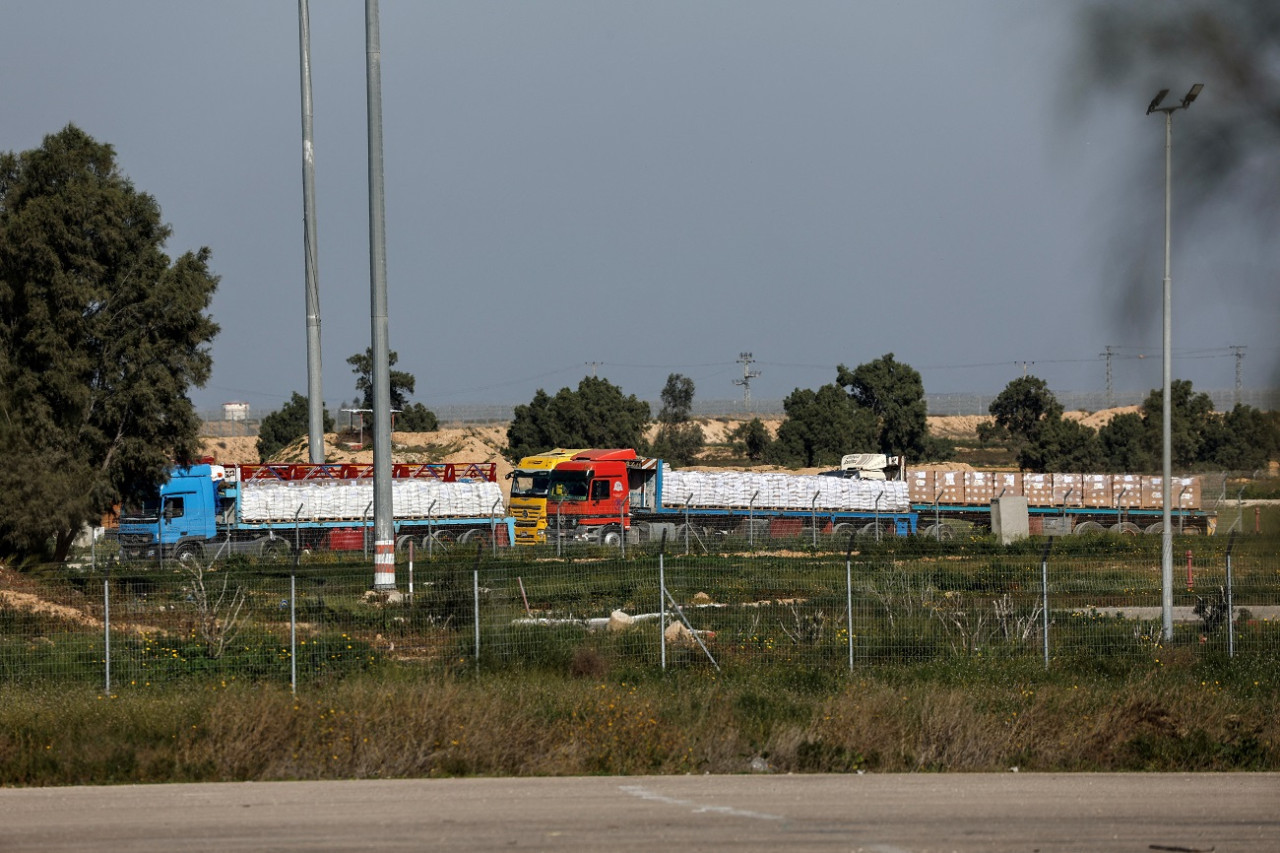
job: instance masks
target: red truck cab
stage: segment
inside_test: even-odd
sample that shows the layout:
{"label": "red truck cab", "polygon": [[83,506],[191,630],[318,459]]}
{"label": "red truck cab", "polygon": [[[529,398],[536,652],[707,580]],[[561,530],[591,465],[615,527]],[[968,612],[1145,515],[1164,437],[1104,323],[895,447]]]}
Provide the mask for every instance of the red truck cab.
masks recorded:
{"label": "red truck cab", "polygon": [[615,546],[630,528],[631,472],[657,461],[644,459],[632,449],[624,449],[590,450],[556,466],[551,472],[547,496],[548,534],[563,539],[594,541]]}

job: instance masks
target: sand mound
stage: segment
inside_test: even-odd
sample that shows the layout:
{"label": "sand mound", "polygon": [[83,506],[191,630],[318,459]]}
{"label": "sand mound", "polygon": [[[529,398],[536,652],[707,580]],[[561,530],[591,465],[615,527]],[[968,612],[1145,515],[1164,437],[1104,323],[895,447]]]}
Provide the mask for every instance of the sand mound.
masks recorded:
{"label": "sand mound", "polygon": [[[452,426],[428,433],[392,433],[393,462],[495,462],[503,482],[511,467],[502,454],[506,447],[508,423]],[[257,438],[253,436],[205,437],[203,441],[204,453],[225,464],[249,464],[258,462]],[[963,440],[975,438],[979,425],[992,420],[990,416],[967,415],[930,417],[928,421],[931,435],[952,440]],[[731,442],[731,434],[751,419],[744,417],[697,418],[708,446],[725,445]],[[326,460],[336,463],[372,464],[372,448],[360,450],[339,442],[337,434],[326,434]],[[1097,430],[1118,414],[1140,411],[1136,405],[1093,412],[1070,411],[1064,415]],[[307,462],[308,446],[305,438],[282,450],[272,462]],[[781,417],[760,418],[771,435],[776,435]],[[646,435],[650,441],[656,435],[657,426],[651,425]],[[963,470],[966,466],[958,464],[949,470]]]}

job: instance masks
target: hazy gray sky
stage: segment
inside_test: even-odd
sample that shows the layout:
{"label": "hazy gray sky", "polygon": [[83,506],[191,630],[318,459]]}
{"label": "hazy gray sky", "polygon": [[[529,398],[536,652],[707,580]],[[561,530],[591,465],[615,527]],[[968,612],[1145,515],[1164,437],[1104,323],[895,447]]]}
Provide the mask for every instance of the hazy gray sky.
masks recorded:
{"label": "hazy gray sky", "polygon": [[[1122,319],[1119,260],[1109,251],[1128,211],[1163,204],[1163,183],[1134,184],[1135,156],[1163,157],[1163,121],[1143,114],[1151,91],[1081,112],[1072,109],[1074,4],[959,0],[796,2],[382,0],[381,24],[390,342],[428,407],[528,401],[539,387],[553,393],[593,370],[642,398],[655,399],[672,371],[694,379],[699,400],[741,397],[739,352],[755,353],[753,398],[773,398],[833,381],[837,363],[854,366],[889,352],[922,372],[927,393],[996,392],[1026,368],[1060,392],[1104,388],[1104,348],[1127,347],[1114,363],[1116,389],[1146,390],[1160,385],[1160,269],[1152,269],[1149,323]],[[173,232],[170,254],[208,245],[221,282],[211,310],[221,327],[211,382],[191,396],[201,410],[242,399],[262,414],[306,388],[298,16],[296,2],[65,2],[9,4],[0,36],[0,150],[25,151],[70,122],[115,148],[121,169],[158,201]],[[347,357],[370,342],[364,3],[314,0],[310,3],[324,386],[330,408],[356,394]],[[1267,292],[1256,233],[1223,226],[1174,236],[1174,373],[1202,390],[1230,388],[1236,377],[1230,346],[1247,346],[1245,385],[1262,388],[1276,355],[1277,303],[1261,306],[1244,294]],[[1192,110],[1177,115],[1176,125],[1215,107],[1208,89]],[[1179,93],[1197,77],[1190,69],[1168,85]]]}

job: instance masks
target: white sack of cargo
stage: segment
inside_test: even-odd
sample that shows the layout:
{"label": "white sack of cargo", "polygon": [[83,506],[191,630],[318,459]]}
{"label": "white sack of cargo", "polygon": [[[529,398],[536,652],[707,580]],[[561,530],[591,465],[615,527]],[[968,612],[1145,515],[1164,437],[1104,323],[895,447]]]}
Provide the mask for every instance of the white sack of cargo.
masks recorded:
{"label": "white sack of cargo", "polygon": [[832,511],[905,512],[910,510],[907,483],[902,481],[870,481],[811,475],[733,471],[715,472],[665,470],[663,483],[664,505],[668,508],[678,508],[686,505],[697,508],[818,510]]}
{"label": "white sack of cargo", "polygon": [[[371,480],[353,481],[277,481],[247,482],[242,485],[241,520],[246,522],[303,521],[363,520],[372,518],[373,484]],[[502,514],[502,493],[498,484],[486,481],[452,482],[424,478],[392,480],[393,515],[398,519],[427,518],[487,517]]]}

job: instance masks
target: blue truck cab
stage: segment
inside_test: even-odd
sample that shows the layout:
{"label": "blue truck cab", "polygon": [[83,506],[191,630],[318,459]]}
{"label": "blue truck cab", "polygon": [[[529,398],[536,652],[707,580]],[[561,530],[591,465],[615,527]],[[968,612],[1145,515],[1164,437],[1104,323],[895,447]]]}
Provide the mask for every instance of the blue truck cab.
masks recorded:
{"label": "blue truck cab", "polygon": [[124,559],[151,559],[169,557],[181,559],[199,554],[204,545],[218,537],[218,519],[222,497],[220,488],[226,474],[221,465],[198,464],[189,467],[173,469],[168,481],[161,485],[157,495],[144,501],[141,507],[125,511],[121,516],[118,537]]}

